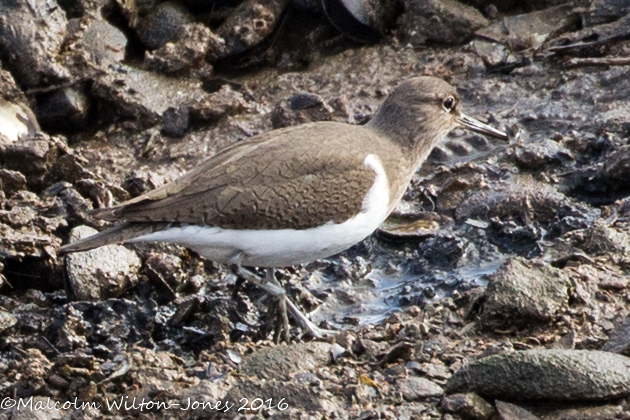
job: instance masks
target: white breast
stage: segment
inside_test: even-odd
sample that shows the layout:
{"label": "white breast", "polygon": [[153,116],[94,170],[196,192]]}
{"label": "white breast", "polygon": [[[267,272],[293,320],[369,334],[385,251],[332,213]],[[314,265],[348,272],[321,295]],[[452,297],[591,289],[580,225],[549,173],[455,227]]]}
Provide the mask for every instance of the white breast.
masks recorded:
{"label": "white breast", "polygon": [[346,249],[367,237],[388,217],[390,194],[387,176],[381,163],[377,157],[370,154],[364,159],[364,164],[375,172],[375,180],[364,200],[359,214],[340,224],[330,222],[319,227],[302,230],[287,229],[277,230],[242,230],[192,225],[165,230],[137,238],[130,242],[143,241],[175,242],[190,248],[207,258],[218,262],[227,263],[232,256],[241,253],[243,266],[282,267],[313,261],[331,256]]}

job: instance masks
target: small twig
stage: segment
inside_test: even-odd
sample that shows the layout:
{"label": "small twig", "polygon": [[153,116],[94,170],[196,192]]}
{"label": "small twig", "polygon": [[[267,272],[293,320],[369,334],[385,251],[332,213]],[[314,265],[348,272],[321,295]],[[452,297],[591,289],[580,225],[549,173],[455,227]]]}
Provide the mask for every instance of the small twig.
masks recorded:
{"label": "small twig", "polygon": [[572,58],[564,65],[568,68],[580,67],[589,66],[621,66],[630,65],[630,57],[605,57],[601,58]]}

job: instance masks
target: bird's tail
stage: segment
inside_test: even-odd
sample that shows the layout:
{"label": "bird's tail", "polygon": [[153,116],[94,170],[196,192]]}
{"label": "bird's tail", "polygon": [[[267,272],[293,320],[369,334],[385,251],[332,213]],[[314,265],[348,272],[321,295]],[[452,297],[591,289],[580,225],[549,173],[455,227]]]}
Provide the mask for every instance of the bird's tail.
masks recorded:
{"label": "bird's tail", "polygon": [[58,249],[58,254],[63,254],[81,251],[85,251],[107,245],[126,242],[139,237],[168,228],[168,223],[149,223],[131,222],[125,223],[83,239],[73,242]]}

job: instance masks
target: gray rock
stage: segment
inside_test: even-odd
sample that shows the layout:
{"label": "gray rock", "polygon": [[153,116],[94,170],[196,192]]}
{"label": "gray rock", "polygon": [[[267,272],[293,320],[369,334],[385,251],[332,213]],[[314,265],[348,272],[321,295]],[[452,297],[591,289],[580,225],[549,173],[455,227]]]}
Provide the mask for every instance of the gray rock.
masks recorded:
{"label": "gray rock", "polygon": [[625,0],[594,0],[591,4],[588,10],[582,14],[582,23],[583,27],[589,27],[603,24],[615,21],[620,18],[630,13],[630,4]]}
{"label": "gray rock", "polygon": [[474,362],[457,372],[446,385],[446,393],[473,392],[485,397],[526,400],[572,401],[589,400],[602,400],[625,397],[630,394],[630,359],[624,356],[600,351],[574,350],[534,350],[493,355]]}
{"label": "gray rock", "polygon": [[198,103],[209,100],[210,96],[201,89],[201,81],[183,78],[171,78],[150,72],[122,66],[116,71],[111,71],[95,81],[91,92],[93,96],[112,104],[107,110],[103,110],[102,116],[114,119],[119,117],[135,120],[140,128],[153,126],[161,123],[163,113],[170,107],[177,107],[183,104]]}
{"label": "gray rock", "polygon": [[508,403],[497,400],[495,403],[496,408],[499,413],[500,420],[540,420],[539,418],[530,413],[526,410],[518,406]]}
{"label": "gray rock", "polygon": [[549,37],[573,26],[578,18],[578,15],[573,4],[569,3],[562,5],[531,13],[507,17],[497,21],[492,24],[477,31],[476,35],[484,39],[490,40],[505,45],[513,51],[519,51],[531,48],[537,49],[545,43]]}
{"label": "gray rock", "polygon": [[459,414],[463,419],[470,420],[489,420],[495,413],[495,409],[485,400],[476,394],[474,393],[468,393],[466,394],[454,394],[445,396],[442,401],[442,410],[445,412]]}
{"label": "gray rock", "polygon": [[405,0],[405,11],[398,20],[398,27],[404,42],[410,43],[415,47],[421,46],[431,42],[440,44],[453,45],[460,45],[468,41],[474,36],[475,31],[488,25],[489,21],[476,9],[453,0]]}
{"label": "gray rock", "polygon": [[23,174],[19,172],[6,169],[0,169],[0,190],[4,192],[7,197],[9,197],[14,193],[20,190],[26,190],[26,179]]}
{"label": "gray rock", "polygon": [[247,357],[239,367],[239,372],[243,375],[248,376],[255,376],[261,379],[272,379],[287,380],[293,373],[312,371],[318,367],[327,364],[331,359],[331,351],[332,347],[329,343],[315,342],[291,345],[287,346],[276,346],[263,349]]}
{"label": "gray rock", "polygon": [[621,354],[626,356],[630,356],[630,318],[627,318],[616,326],[610,334],[609,338],[602,348],[603,351]]}
{"label": "gray rock", "polygon": [[434,397],[439,397],[444,394],[444,390],[437,384],[427,379],[418,377],[410,377],[404,378],[397,382],[399,390],[407,401],[416,401]]}
{"label": "gray rock", "polygon": [[627,419],[628,411],[624,404],[604,404],[606,405],[596,404],[598,405],[589,406],[556,408],[544,406],[536,410],[537,414],[541,420],[608,420]]}
{"label": "gray rock", "polygon": [[86,58],[91,65],[101,69],[106,70],[109,65],[121,63],[124,59],[127,45],[127,39],[124,33],[107,21],[100,19],[85,18],[83,19],[72,19],[68,25],[68,52],[65,57],[83,57],[78,61],[83,63]]}
{"label": "gray rock", "polygon": [[303,92],[294,94],[284,100],[276,106],[271,115],[271,120],[273,129],[319,121],[331,121],[334,111],[320,96],[312,93]]}
{"label": "gray rock", "polygon": [[66,33],[66,26],[67,22],[65,14],[54,0],[45,0],[33,2],[26,0],[15,0],[0,3],[0,52],[5,63],[17,81],[25,87],[34,87],[67,80],[69,75],[66,69],[57,62],[56,57]]}
{"label": "gray rock", "polygon": [[[110,245],[85,252],[70,254],[66,257],[65,262],[69,288],[75,300],[98,300],[120,296],[125,290],[138,281],[137,273],[141,265],[141,261],[134,251],[129,250],[120,245]],[[78,226],[70,232],[70,242],[95,234],[96,230],[86,226]]]}
{"label": "gray rock", "polygon": [[10,146],[6,148],[4,156],[5,160],[5,168],[21,172],[26,178],[29,188],[37,190],[41,188],[41,184],[47,172],[58,158],[59,151],[55,144],[46,136],[42,136],[32,137],[21,139]]}
{"label": "gray rock", "polygon": [[507,259],[504,263],[490,278],[485,294],[481,321],[485,327],[490,327],[545,322],[551,320],[564,308],[568,306],[570,279],[564,272],[538,260],[529,260],[519,257]]}
{"label": "gray rock", "polygon": [[136,31],[142,43],[149,49],[156,49],[161,47],[168,42],[172,41],[177,38],[186,24],[192,22],[192,17],[185,7],[179,3],[169,1],[161,3],[150,12],[147,16],[142,18],[136,26]]}
{"label": "gray rock", "polygon": [[627,183],[630,179],[630,145],[624,145],[607,157],[602,168],[596,175],[594,181],[601,184],[607,191],[614,191],[626,188]]}

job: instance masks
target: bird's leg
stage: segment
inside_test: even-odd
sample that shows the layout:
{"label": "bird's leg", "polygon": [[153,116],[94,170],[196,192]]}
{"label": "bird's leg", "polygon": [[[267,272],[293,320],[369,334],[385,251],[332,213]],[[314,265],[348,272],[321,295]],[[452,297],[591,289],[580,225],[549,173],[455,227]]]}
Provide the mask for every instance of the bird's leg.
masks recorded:
{"label": "bird's leg", "polygon": [[[286,307],[296,321],[314,337],[317,338],[321,338],[327,335],[332,335],[336,333],[335,331],[321,329],[311,322],[287,296],[286,299]],[[282,287],[278,280],[275,277],[273,269],[267,269],[267,281],[275,284],[279,287]],[[284,313],[286,317],[286,310]]]}
{"label": "bird's leg", "polygon": [[[284,289],[273,275],[273,270],[270,276],[268,271],[265,281],[249,271],[241,267],[240,263],[243,256],[239,253],[230,258],[229,267],[234,274],[261,288],[274,297],[284,296],[284,300],[280,304],[281,311],[283,303],[285,308],[284,314],[288,310],[298,323],[314,337],[321,338],[327,335],[331,335],[335,333],[334,331],[324,330],[317,327],[286,297],[286,293]],[[285,335],[288,336],[288,328],[285,328]]]}
{"label": "bird's leg", "polygon": [[284,338],[287,343],[291,342],[290,341],[290,329],[287,311],[287,303],[289,299],[287,298],[285,289],[282,287],[275,277],[274,270],[273,268],[266,268],[266,282],[274,284],[282,289],[285,293],[281,296],[278,296],[278,308],[279,314],[277,314],[281,317],[282,325],[281,329],[279,323],[275,333],[275,338],[276,344],[279,340],[280,334],[282,328],[285,334]]}

